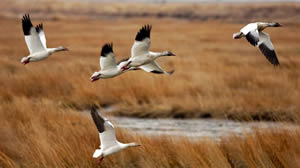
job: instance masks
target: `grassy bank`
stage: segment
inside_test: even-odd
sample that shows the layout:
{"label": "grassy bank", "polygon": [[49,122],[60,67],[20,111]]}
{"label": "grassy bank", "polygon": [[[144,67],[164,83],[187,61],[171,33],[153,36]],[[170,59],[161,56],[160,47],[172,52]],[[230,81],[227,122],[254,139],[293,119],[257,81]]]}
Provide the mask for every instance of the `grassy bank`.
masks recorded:
{"label": "grassy bank", "polygon": [[[296,130],[287,130],[283,129],[271,130],[257,130],[256,132],[247,134],[245,137],[232,136],[221,138],[220,142],[211,139],[201,138],[191,141],[183,137],[162,136],[154,137],[147,137],[130,132],[123,129],[117,129],[117,137],[123,142],[130,142],[134,141],[143,145],[141,147],[129,149],[105,158],[101,167],[149,168],[159,167],[172,168],[187,167],[191,168],[206,167],[216,168],[233,167],[246,167],[250,168],[263,167],[274,168],[282,167],[295,168],[300,166],[299,160],[300,158],[300,132]],[[41,103],[33,103],[26,98],[19,98],[14,100],[15,107],[8,104],[1,106],[0,113],[1,117],[0,128],[0,167],[21,167],[25,168],[30,167],[97,167],[97,160],[92,158],[92,154],[99,144],[99,140],[96,128],[89,114],[83,114],[73,110],[63,110],[59,108],[55,108],[54,104],[46,100],[41,101]]]}

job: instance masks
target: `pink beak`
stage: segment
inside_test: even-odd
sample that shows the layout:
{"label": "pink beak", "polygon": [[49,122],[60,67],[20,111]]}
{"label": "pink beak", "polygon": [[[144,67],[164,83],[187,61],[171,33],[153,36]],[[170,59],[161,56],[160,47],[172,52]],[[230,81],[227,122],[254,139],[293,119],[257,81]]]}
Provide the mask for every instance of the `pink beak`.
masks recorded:
{"label": "pink beak", "polygon": [[29,63],[30,61],[30,59],[28,59],[23,62],[21,63],[25,65]]}
{"label": "pink beak", "polygon": [[128,67],[131,62],[130,60],[126,65],[121,68],[124,72],[126,70],[129,69]]}

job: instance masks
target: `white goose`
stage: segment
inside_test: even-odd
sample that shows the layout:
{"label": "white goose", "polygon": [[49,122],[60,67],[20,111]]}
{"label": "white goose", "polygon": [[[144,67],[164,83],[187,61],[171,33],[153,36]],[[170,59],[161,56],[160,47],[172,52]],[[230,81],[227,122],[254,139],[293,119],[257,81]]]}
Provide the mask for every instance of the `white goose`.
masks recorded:
{"label": "white goose", "polygon": [[137,34],[135,40],[135,41],[131,49],[131,56],[128,61],[126,65],[122,67],[122,70],[126,70],[131,68],[132,67],[137,67],[142,69],[146,71],[147,72],[151,72],[161,74],[171,74],[174,72],[165,72],[155,61],[158,57],[165,56],[174,56],[176,55],[169,51],[159,52],[153,52],[149,51],[150,45],[151,44],[150,39],[150,34],[152,27],[151,25],[144,25]]}
{"label": "white goose", "polygon": [[131,67],[127,69],[123,69],[121,68],[128,65],[128,59],[125,59],[121,60],[117,65],[115,62],[115,57],[113,51],[113,44],[111,43],[106,43],[102,48],[100,59],[100,66],[101,70],[97,72],[94,72],[92,76],[90,77],[91,81],[92,82],[93,82],[100,79],[105,79],[114,77],[119,75],[127,71],[134,70],[138,70],[142,69],[147,72],[158,73],[164,73],[171,74],[175,71],[167,72],[166,72],[159,67],[159,65],[156,65],[156,67],[152,67],[147,69],[147,65],[140,67]]}
{"label": "white goose", "polygon": [[[93,82],[97,80],[102,79],[111,78],[116,76],[119,75],[125,71],[122,71],[119,65],[118,67],[116,63],[115,62],[115,57],[113,51],[113,44],[111,43],[106,43],[102,48],[100,59],[100,66],[101,70],[97,72],[94,72],[90,79]],[[125,63],[122,63],[122,65],[125,65]]]}
{"label": "white goose", "polygon": [[47,48],[46,45],[46,41],[45,34],[43,30],[43,24],[40,24],[35,27],[34,28],[30,19],[29,14],[25,14],[22,19],[22,26],[25,38],[25,41],[29,50],[30,54],[30,55],[21,59],[21,63],[26,64],[30,62],[40,61],[45,59],[49,57],[52,54],[56,52],[63,51],[68,51],[68,49],[62,46],[55,48]]}
{"label": "white goose", "polygon": [[93,155],[93,158],[96,158],[100,157],[98,164],[100,165],[103,159],[108,156],[112,154],[120,151],[129,147],[133,147],[140,146],[139,144],[132,142],[134,143],[129,143],[125,144],[120,142],[116,139],[114,128],[114,127],[111,122],[106,119],[98,113],[95,107],[92,107],[91,112],[92,117],[97,128],[99,133],[100,141],[101,142],[100,149],[96,149]]}
{"label": "white goose", "polygon": [[234,39],[239,39],[243,37],[247,37],[246,38],[249,42],[251,44],[254,46],[258,47],[265,56],[269,61],[271,63],[276,66],[279,65],[279,60],[278,62],[277,56],[272,43],[268,34],[262,31],[266,28],[269,27],[281,27],[282,25],[278,23],[269,23],[261,22],[257,22],[255,23],[251,23],[242,28],[239,33],[234,33],[233,36]]}

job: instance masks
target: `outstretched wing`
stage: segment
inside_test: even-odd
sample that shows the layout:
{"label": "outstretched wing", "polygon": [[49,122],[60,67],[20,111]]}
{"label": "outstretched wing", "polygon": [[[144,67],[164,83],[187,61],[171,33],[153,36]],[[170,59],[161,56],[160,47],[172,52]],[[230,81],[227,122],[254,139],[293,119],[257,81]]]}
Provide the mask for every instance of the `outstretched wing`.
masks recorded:
{"label": "outstretched wing", "polygon": [[259,35],[258,30],[252,30],[254,31],[250,31],[247,35],[246,33],[246,38],[251,45],[256,46],[258,44],[259,40]]}
{"label": "outstretched wing", "polygon": [[44,48],[48,48],[46,46],[46,39],[45,34],[43,28],[43,24],[42,23],[36,26],[36,30],[44,47]]}
{"label": "outstretched wing", "polygon": [[171,75],[174,71],[167,72],[162,69],[155,61],[153,61],[149,63],[141,66],[139,68],[143,69],[144,71],[153,73],[158,74],[166,74]]}
{"label": "outstretched wing", "polygon": [[274,47],[272,43],[268,34],[263,32],[259,32],[260,41],[259,42],[257,46],[268,60],[269,60],[269,62],[276,66],[279,65],[279,61],[278,61],[276,53],[274,49]]}
{"label": "outstretched wing", "polygon": [[259,36],[257,23],[251,23],[247,25],[240,30],[246,37],[246,38],[250,44],[253,44],[251,45],[256,46],[259,40]]}
{"label": "outstretched wing", "polygon": [[150,46],[150,35],[152,27],[151,25],[144,25],[139,31],[136,36],[135,41],[131,49],[131,57],[133,57],[143,55],[148,53]]}
{"label": "outstretched wing", "polygon": [[102,116],[98,113],[95,107],[92,107],[91,110],[91,114],[95,124],[98,130],[101,144],[101,149],[105,149],[110,147],[113,146],[117,145],[117,140],[116,140],[114,128],[110,121],[109,121]]}
{"label": "outstretched wing", "polygon": [[105,130],[104,124],[105,122],[105,118],[100,115],[99,114],[94,106],[93,108],[92,106],[91,111],[91,115],[95,124],[97,128],[99,133],[103,133]]}
{"label": "outstretched wing", "polygon": [[25,41],[29,50],[30,54],[38,52],[45,51],[46,49],[43,45],[39,35],[36,29],[37,28],[34,28],[30,19],[30,18],[29,14],[25,14],[22,19],[22,26],[25,38]]}
{"label": "outstretched wing", "polygon": [[113,44],[111,43],[106,43],[102,48],[100,59],[100,64],[101,70],[111,69],[112,68],[116,68],[115,57],[113,51]]}

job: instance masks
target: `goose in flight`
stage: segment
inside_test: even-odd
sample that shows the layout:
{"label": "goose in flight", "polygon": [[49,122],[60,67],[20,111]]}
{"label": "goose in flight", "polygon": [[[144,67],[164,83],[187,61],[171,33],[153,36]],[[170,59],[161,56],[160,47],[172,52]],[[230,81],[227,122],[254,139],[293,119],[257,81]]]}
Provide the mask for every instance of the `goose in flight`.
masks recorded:
{"label": "goose in flight", "polygon": [[176,55],[169,51],[159,52],[153,52],[149,51],[150,45],[150,34],[152,27],[151,25],[144,25],[139,31],[136,36],[135,41],[131,49],[131,56],[127,62],[128,63],[124,66],[122,68],[123,71],[131,68],[132,67],[138,67],[148,72],[151,72],[161,74],[172,74],[172,72],[170,73],[164,71],[155,61],[158,57],[167,56],[174,56]]}
{"label": "goose in flight", "polygon": [[120,63],[119,67],[115,62],[115,57],[113,51],[113,44],[111,43],[105,43],[107,44],[103,45],[100,57],[100,66],[101,70],[97,72],[94,72],[92,76],[90,78],[92,82],[93,82],[102,78],[104,79],[109,78],[115,77],[115,76],[119,75],[125,71],[122,71],[120,65],[124,65],[127,63]]}
{"label": "goose in flight", "polygon": [[141,146],[135,142],[131,143],[126,143],[126,144],[119,142],[116,138],[115,134],[114,127],[111,122],[98,113],[95,107],[91,107],[91,115],[96,126],[98,130],[101,144],[100,149],[96,149],[93,155],[93,158],[97,158],[100,157],[99,162],[98,160],[98,165],[100,165],[103,159],[108,156],[112,154],[120,151],[129,147],[134,147]]}
{"label": "goose in flight", "polygon": [[239,33],[234,33],[233,36],[234,39],[239,39],[243,37],[247,37],[246,38],[250,44],[259,48],[260,50],[268,60],[269,62],[275,66],[279,65],[279,61],[278,61],[276,53],[274,49],[274,47],[270,39],[270,37],[267,33],[263,32],[264,29],[268,27],[279,27],[283,26],[279,23],[269,23],[261,22],[257,22],[255,23],[251,23],[242,28]]}
{"label": "goose in flight", "polygon": [[40,24],[35,27],[33,27],[29,14],[25,14],[22,19],[22,26],[25,38],[25,41],[29,50],[30,54],[30,55],[21,59],[21,63],[26,64],[30,62],[34,62],[43,60],[47,58],[52,54],[56,52],[63,51],[68,51],[68,49],[62,46],[60,46],[56,48],[47,48],[46,45],[46,39],[45,34],[43,28],[43,24]]}
{"label": "goose in flight", "polygon": [[111,78],[121,74],[127,71],[134,70],[141,70],[141,69],[147,72],[157,73],[159,74],[164,73],[171,74],[175,71],[168,72],[165,72],[160,66],[156,64],[152,66],[148,67],[147,66],[148,64],[144,66],[138,67],[131,67],[127,69],[122,69],[122,67],[127,66],[128,62],[128,59],[121,60],[120,62],[116,64],[115,61],[115,57],[113,51],[113,44],[111,43],[106,43],[102,48],[100,59],[100,66],[101,70],[97,72],[94,72],[92,76],[90,77],[91,81],[92,82],[93,82],[102,78],[102,79]]}

